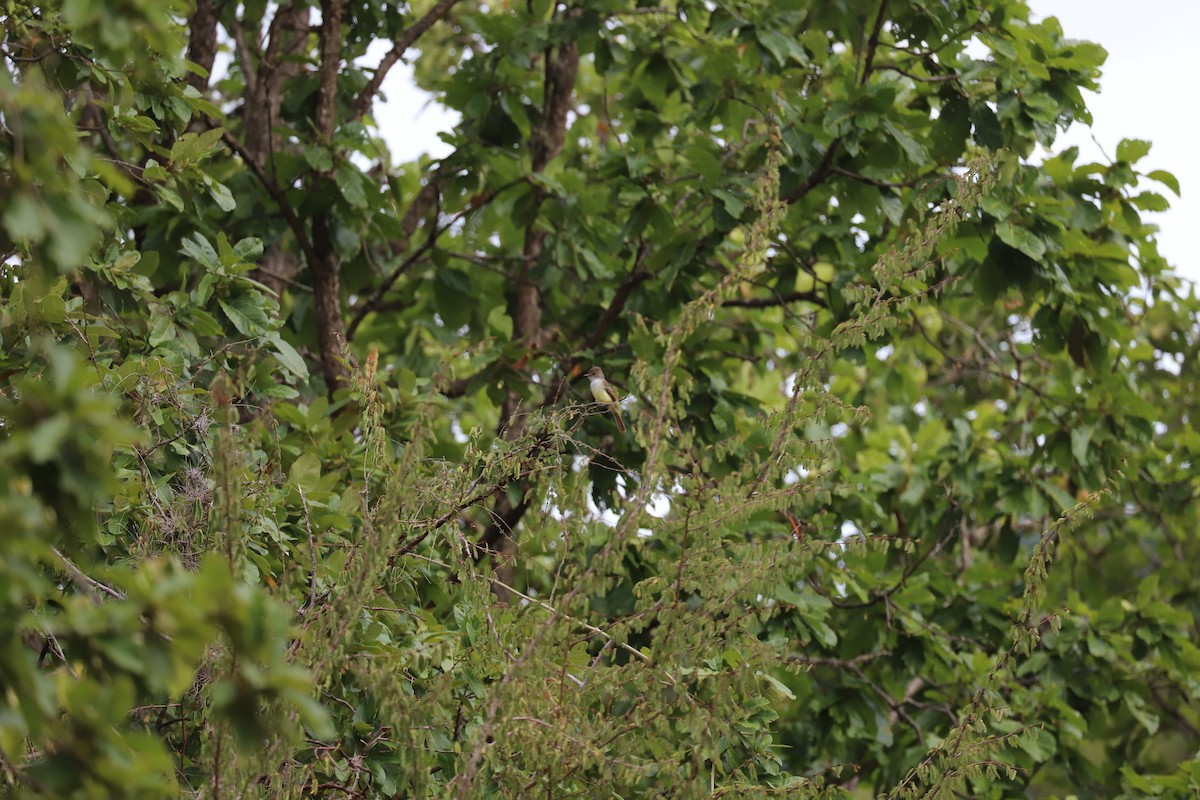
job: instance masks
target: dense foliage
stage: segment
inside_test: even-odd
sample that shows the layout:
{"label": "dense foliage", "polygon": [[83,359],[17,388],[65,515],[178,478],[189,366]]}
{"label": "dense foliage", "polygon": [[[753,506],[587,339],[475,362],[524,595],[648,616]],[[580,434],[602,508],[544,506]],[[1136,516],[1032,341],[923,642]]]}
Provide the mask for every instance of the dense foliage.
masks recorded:
{"label": "dense foliage", "polygon": [[[0,761],[5,795],[47,797],[1130,797],[1193,797],[1200,789],[1200,650],[1197,646],[1197,295],[1161,259],[1144,212],[1165,209],[1175,178],[1137,167],[1150,144],[1124,140],[1109,163],[1081,163],[1075,150],[1039,157],[1070,121],[1089,119],[1080,90],[1096,88],[1105,53],[1013,0],[684,0],[650,8],[622,0],[385,3],[380,0],[0,2]],[[371,118],[385,75],[402,59],[414,62],[418,83],[462,116],[446,158],[396,165]],[[626,434],[592,401],[583,373],[595,363],[625,392]]]}

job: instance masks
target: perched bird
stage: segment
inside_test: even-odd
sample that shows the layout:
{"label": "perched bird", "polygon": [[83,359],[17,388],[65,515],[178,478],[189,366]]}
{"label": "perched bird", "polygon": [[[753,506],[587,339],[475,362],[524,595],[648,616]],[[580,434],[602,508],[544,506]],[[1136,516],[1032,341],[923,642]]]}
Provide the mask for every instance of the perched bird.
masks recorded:
{"label": "perched bird", "polygon": [[607,381],[601,368],[595,365],[586,373],[590,379],[590,389],[596,402],[606,405],[614,417],[619,432],[625,432],[626,428],[621,415],[618,394]]}

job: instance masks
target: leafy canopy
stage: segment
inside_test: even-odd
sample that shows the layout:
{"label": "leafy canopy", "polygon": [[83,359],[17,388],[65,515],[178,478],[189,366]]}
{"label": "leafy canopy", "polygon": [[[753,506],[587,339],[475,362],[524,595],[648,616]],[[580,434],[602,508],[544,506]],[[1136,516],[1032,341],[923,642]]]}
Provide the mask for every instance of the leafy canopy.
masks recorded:
{"label": "leafy canopy", "polygon": [[[1097,89],[1103,48],[1072,39],[1017,0],[736,0],[641,6],[622,0],[385,3],[114,0],[1,3],[0,66],[0,759],[6,795],[49,797],[460,797],[589,796],[1190,797],[1200,790],[1195,476],[1197,297],[1159,256],[1145,213],[1166,208],[1175,177],[1138,168],[1151,144],[1124,140],[1109,164],[1051,150],[1058,130],[1089,116],[1080,91]],[[395,164],[371,116],[385,75],[404,59],[420,85],[462,116],[445,158]],[[624,391],[627,435],[592,401],[582,373],[595,363]]]}

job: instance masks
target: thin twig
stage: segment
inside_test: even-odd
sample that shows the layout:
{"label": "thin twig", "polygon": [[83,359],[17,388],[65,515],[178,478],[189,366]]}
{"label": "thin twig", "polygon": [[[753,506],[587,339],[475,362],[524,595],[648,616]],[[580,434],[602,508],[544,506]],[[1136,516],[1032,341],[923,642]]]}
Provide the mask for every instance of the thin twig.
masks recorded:
{"label": "thin twig", "polygon": [[103,593],[114,599],[125,599],[125,595],[121,592],[106,585],[88,576],[65,555],[51,544],[50,549],[61,562],[78,586],[94,596],[96,591]]}
{"label": "thin twig", "polygon": [[316,603],[316,590],[317,568],[316,550],[315,539],[312,528],[309,509],[305,495],[301,486],[297,484],[297,488],[302,504],[310,549],[311,567],[309,591],[309,597],[304,607],[300,608],[303,615],[314,608]]}

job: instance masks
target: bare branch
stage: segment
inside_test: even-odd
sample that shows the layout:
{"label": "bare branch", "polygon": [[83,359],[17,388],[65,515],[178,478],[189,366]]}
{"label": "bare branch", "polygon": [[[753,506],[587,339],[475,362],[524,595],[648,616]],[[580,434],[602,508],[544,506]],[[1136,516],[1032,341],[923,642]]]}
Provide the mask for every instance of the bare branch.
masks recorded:
{"label": "bare branch", "polygon": [[234,151],[250,168],[278,206],[296,238],[306,258],[311,265],[317,257],[303,224],[295,213],[283,190],[264,170],[248,151],[228,130],[223,130],[222,141]]}
{"label": "bare branch", "polygon": [[94,597],[98,591],[114,599],[124,599],[125,595],[121,592],[106,585],[88,576],[66,556],[54,546],[49,547],[62,564],[78,586]]}
{"label": "bare branch", "polygon": [[919,179],[915,178],[904,182],[892,182],[880,179],[873,178],[836,166],[831,168],[834,173],[850,178],[859,182],[880,188],[913,188]]}
{"label": "bare branch", "polygon": [[301,486],[297,485],[297,490],[301,499],[307,532],[310,551],[311,566],[309,586],[309,595],[305,604],[300,610],[301,616],[316,607],[317,598],[316,588],[317,576],[317,567],[316,546],[307,499]]}
{"label": "bare branch", "polygon": [[236,19],[229,27],[229,32],[235,44],[236,55],[241,69],[245,86],[245,96],[252,96],[256,93],[257,73],[253,65],[252,52],[246,39],[244,25],[242,19]]}
{"label": "bare branch", "polygon": [[648,272],[642,269],[642,263],[646,251],[644,245],[640,245],[633,269],[628,273],[619,286],[611,302],[595,325],[583,340],[582,349],[587,350],[596,347],[604,338],[623,310],[625,305],[635,288],[650,277]]}
{"label": "bare branch", "polygon": [[395,40],[392,48],[383,58],[371,79],[354,100],[352,105],[351,120],[356,121],[361,119],[369,109],[389,71],[403,56],[406,51],[430,28],[447,14],[459,0],[440,0],[434,7],[404,32],[401,37]]}
{"label": "bare branch", "polygon": [[833,163],[839,149],[841,141],[840,137],[834,139],[827,148],[816,168],[798,187],[782,198],[784,203],[792,203],[804,197],[813,189],[824,181],[833,171]]}
{"label": "bare branch", "polygon": [[[525,182],[526,178],[520,178],[501,186],[456,214],[441,225],[435,223],[440,211],[440,194],[435,190],[431,191],[425,199],[434,204],[433,223],[426,241],[396,268],[373,293],[370,298],[357,307],[346,334],[348,340],[352,340],[357,329],[369,313],[383,309],[385,303],[384,296],[390,291],[401,276],[435,246],[438,239],[442,234],[470,213],[487,204],[504,191]],[[415,230],[416,218],[413,213],[414,209],[429,210],[424,199],[427,190],[423,189],[402,223],[407,229],[411,220],[411,230]],[[433,184],[427,184],[427,188]]]}
{"label": "bare branch", "polygon": [[795,302],[803,301],[825,306],[825,300],[815,291],[802,292],[798,291],[782,295],[777,294],[773,297],[735,299],[727,300],[721,304],[725,307],[739,307],[757,309],[786,305]]}
{"label": "bare branch", "polygon": [[935,83],[939,83],[956,82],[960,81],[960,76],[956,74],[952,74],[931,76],[923,76],[915,74],[897,65],[888,63],[882,63],[877,65],[876,69],[880,71],[888,71],[895,72],[918,82]]}

